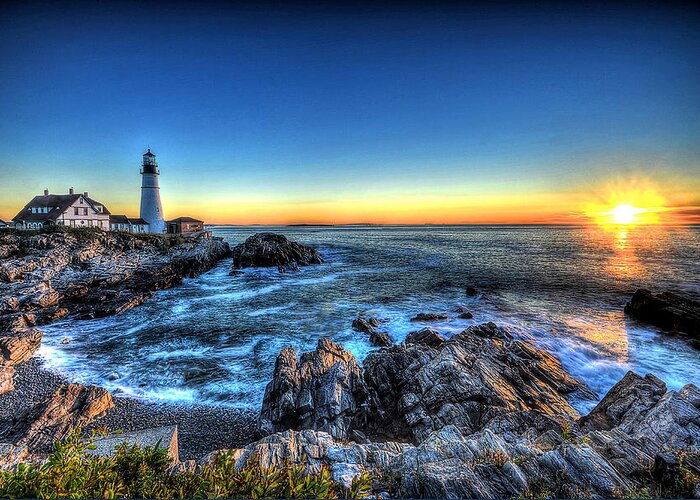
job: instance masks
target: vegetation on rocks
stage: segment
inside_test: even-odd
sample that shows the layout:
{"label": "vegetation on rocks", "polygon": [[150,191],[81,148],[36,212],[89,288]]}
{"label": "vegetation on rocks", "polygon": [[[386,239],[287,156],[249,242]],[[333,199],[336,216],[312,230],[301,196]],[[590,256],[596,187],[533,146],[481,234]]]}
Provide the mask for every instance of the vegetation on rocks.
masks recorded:
{"label": "vegetation on rocks", "polygon": [[366,474],[359,475],[353,480],[350,488],[345,488],[332,480],[329,470],[325,467],[315,469],[300,465],[262,468],[253,458],[243,467],[237,467],[232,452],[224,451],[217,454],[209,462],[191,467],[174,468],[166,449],[157,446],[144,448],[126,443],[118,445],[112,456],[96,456],[91,453],[95,433],[88,439],[81,439],[80,430],[76,429],[64,441],[54,443],[53,452],[43,465],[20,464],[10,470],[0,472],[0,498],[7,498],[214,498],[358,498],[368,496],[371,489],[371,478]]}

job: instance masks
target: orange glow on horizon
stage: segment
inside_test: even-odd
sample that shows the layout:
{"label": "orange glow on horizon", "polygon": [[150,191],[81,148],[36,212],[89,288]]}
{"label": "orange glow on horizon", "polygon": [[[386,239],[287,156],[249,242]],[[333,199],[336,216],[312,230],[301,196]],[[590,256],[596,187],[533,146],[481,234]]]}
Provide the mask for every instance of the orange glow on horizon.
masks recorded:
{"label": "orange glow on horizon", "polygon": [[[532,191],[494,187],[484,191],[475,186],[445,188],[444,193],[428,188],[406,192],[396,189],[384,192],[379,185],[362,192],[314,192],[295,194],[280,190],[232,191],[210,191],[204,194],[199,191],[177,187],[162,190],[165,217],[170,219],[182,216],[193,216],[211,224],[263,225],[310,224],[537,224],[560,224],[593,225],[616,232],[622,227],[660,225],[700,224],[700,201],[694,181],[659,184],[647,179],[626,177],[604,183],[598,183],[587,191],[580,187],[556,191]],[[83,186],[115,214],[138,215],[138,191],[105,191],[104,186],[89,186]],[[34,193],[21,193],[14,191],[11,196],[0,198],[0,219],[10,220]]]}

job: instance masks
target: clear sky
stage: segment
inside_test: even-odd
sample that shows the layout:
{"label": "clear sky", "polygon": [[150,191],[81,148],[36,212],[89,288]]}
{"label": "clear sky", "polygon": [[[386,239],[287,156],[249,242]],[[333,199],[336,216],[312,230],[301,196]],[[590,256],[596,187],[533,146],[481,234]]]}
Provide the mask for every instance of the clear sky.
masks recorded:
{"label": "clear sky", "polygon": [[587,206],[615,202],[654,203],[680,221],[700,221],[700,10],[678,4],[588,4],[584,7],[544,3],[529,9],[496,3],[465,7],[454,4],[332,4],[260,3],[244,7],[221,4],[116,2],[103,1],[63,6],[28,2],[4,2],[0,8],[0,218],[10,219],[28,199],[48,187],[52,192],[87,191],[114,212],[137,216],[140,193],[139,158],[149,144],[159,159],[165,216],[191,215],[216,223],[528,223],[581,221]]}

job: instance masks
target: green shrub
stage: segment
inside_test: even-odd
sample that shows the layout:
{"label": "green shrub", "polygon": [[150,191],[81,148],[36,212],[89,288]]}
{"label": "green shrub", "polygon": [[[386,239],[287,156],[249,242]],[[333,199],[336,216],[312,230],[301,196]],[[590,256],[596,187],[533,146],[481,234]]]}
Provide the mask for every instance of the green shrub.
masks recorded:
{"label": "green shrub", "polygon": [[325,466],[315,471],[300,465],[287,465],[280,467],[260,468],[257,457],[252,457],[246,465],[237,469],[231,452],[218,453],[211,462],[192,470],[170,471],[172,463],[166,449],[157,446],[143,448],[125,443],[118,446],[111,457],[97,457],[88,452],[95,447],[92,443],[95,433],[87,440],[82,440],[77,429],[62,442],[56,442],[47,462],[40,466],[21,464],[11,470],[0,472],[0,498],[7,498],[164,498],[306,498],[361,498],[371,495],[371,477],[365,473],[357,476],[348,490],[333,481],[329,470]]}

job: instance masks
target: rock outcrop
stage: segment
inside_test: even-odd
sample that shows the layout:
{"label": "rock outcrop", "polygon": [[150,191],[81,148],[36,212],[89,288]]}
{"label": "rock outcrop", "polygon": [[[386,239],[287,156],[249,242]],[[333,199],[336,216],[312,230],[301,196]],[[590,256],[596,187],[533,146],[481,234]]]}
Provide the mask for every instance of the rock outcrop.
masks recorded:
{"label": "rock outcrop", "polygon": [[366,401],[366,390],[360,369],[351,353],[326,338],[318,340],[316,351],[303,353],[298,361],[296,351],[291,348],[284,349],[277,358],[273,378],[266,388],[260,419],[262,430],[279,431],[289,429],[309,429],[326,431],[334,437],[341,439],[346,439],[352,426],[361,416],[361,410]]}
{"label": "rock outcrop", "polygon": [[162,236],[94,231],[57,231],[44,234],[26,234],[12,231],[0,233],[0,307],[0,333],[14,333],[70,315],[82,318],[90,318],[115,314],[141,303],[152,295],[153,291],[168,288],[180,283],[184,277],[192,276],[210,269],[216,262],[231,253],[227,243],[206,233],[194,238],[179,239]]}
{"label": "rock outcrop", "polygon": [[31,357],[41,344],[42,333],[35,328],[23,329],[21,322],[16,330],[9,329],[11,333],[0,334],[0,394],[14,390],[14,381],[13,379],[15,372],[14,366],[27,360]]}
{"label": "rock outcrop", "polygon": [[108,391],[100,387],[75,384],[64,384],[45,400],[36,404],[21,414],[16,416],[8,426],[0,432],[0,443],[4,443],[4,455],[13,455],[13,460],[22,459],[29,456],[48,452],[54,441],[64,438],[71,429],[84,426],[113,406],[112,398]]}
{"label": "rock outcrop", "polygon": [[489,323],[472,327],[433,348],[424,344],[401,345],[370,353],[364,361],[364,380],[374,405],[371,409],[367,432],[392,438],[401,438],[419,442],[431,433],[451,424],[464,433],[469,434],[488,427],[498,432],[518,433],[526,429],[559,429],[562,419],[575,419],[579,416],[564,397],[577,390],[583,396],[593,397],[591,393],[564,370],[556,358],[524,339],[517,339],[506,329]]}
{"label": "rock outcrop", "polygon": [[609,430],[622,424],[647,411],[655,405],[667,391],[665,383],[650,373],[642,377],[630,371],[614,386],[589,414],[584,417],[580,421],[582,428],[589,430]]}
{"label": "rock outcrop", "polygon": [[[396,411],[374,407],[364,416],[370,424],[379,411],[381,423],[388,428],[409,428],[413,443],[382,440],[373,442],[364,438],[352,440],[311,428],[279,432],[232,452],[238,466],[256,459],[264,468],[288,463],[329,467],[334,479],[348,486],[357,475],[367,471],[378,478],[374,493],[407,498],[456,498],[633,497],[641,495],[682,497],[694,495],[700,483],[700,392],[692,383],[677,391],[667,391],[664,383],[652,375],[642,377],[630,372],[613,387],[590,414],[575,422],[576,413],[559,394],[580,388],[551,357],[492,324],[476,326],[434,348],[427,345],[399,346],[369,354],[378,359],[365,361],[366,392],[371,401],[377,395],[374,374],[384,362],[382,403],[395,391]],[[558,419],[560,426],[550,425]]]}
{"label": "rock outcrop", "polygon": [[317,250],[289,240],[283,235],[272,233],[258,233],[247,238],[245,242],[233,248],[233,270],[249,267],[277,267],[280,272],[287,270],[297,270],[299,266],[305,266],[324,263]]}
{"label": "rock outcrop", "polygon": [[40,346],[43,334],[35,328],[31,328],[16,333],[0,337],[0,352],[2,364],[7,365],[15,365],[29,359]]}
{"label": "rock outcrop", "polygon": [[667,330],[687,335],[692,339],[695,347],[700,348],[700,302],[669,292],[663,292],[655,295],[648,290],[638,289],[625,307],[625,312],[641,320],[655,325]]}
{"label": "rock outcrop", "polygon": [[370,318],[366,319],[362,317],[359,317],[352,321],[352,327],[356,330],[368,334],[370,342],[373,346],[380,347],[387,347],[393,344],[391,337],[387,334],[383,332],[379,332],[376,328],[382,323],[376,318]]}
{"label": "rock outcrop", "polygon": [[329,432],[334,438],[347,439],[353,429],[374,437],[420,442],[431,433],[451,424],[467,434],[489,427],[500,432],[520,432],[525,428],[543,430],[560,428],[562,418],[575,419],[580,415],[566,402],[565,395],[575,391],[592,396],[582,385],[566,373],[555,358],[524,340],[515,339],[507,330],[490,323],[472,327],[446,341],[438,333],[428,329],[409,336],[412,344],[398,345],[372,352],[365,358],[363,374],[350,353],[327,339],[320,340],[316,351],[303,354],[299,363],[294,349],[285,349],[278,357],[273,378],[266,390],[261,417],[268,431],[309,429]]}
{"label": "rock outcrop", "polygon": [[409,333],[405,340],[405,344],[415,344],[424,345],[435,348],[439,347],[445,340],[438,331],[428,327],[427,327],[420,330]]}

